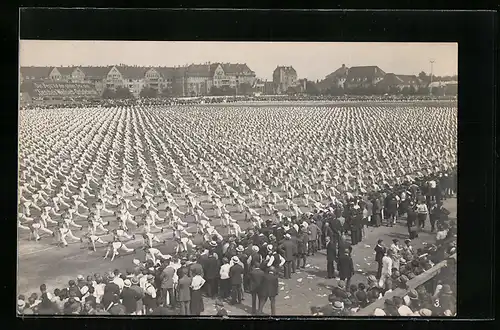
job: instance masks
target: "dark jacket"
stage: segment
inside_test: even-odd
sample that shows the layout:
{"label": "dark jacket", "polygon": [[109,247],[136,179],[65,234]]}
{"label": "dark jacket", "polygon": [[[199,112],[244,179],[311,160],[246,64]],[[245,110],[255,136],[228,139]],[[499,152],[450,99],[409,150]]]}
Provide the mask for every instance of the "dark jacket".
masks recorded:
{"label": "dark jacket", "polygon": [[126,309],[124,305],[120,304],[115,304],[108,310],[111,315],[126,315]]}
{"label": "dark jacket", "polygon": [[105,292],[101,300],[101,304],[106,308],[113,302],[115,294],[110,292]]}
{"label": "dark jacket", "polygon": [[124,287],[124,288],[121,294],[122,303],[125,307],[127,314],[129,314],[136,311],[137,307],[137,301],[142,298],[141,297],[137,292],[130,288]]}
{"label": "dark jacket", "polygon": [[104,289],[104,293],[118,294],[120,293],[120,289],[118,285],[112,282],[111,282],[107,284],[106,285]]}
{"label": "dark jacket", "polygon": [[337,218],[329,221],[330,227],[333,233],[333,238],[337,239],[341,234],[344,230],[344,228],[345,222],[343,225],[339,218]]}
{"label": "dark jacket", "polygon": [[336,244],[332,241],[331,241],[326,245],[327,255],[327,261],[335,261],[337,258],[337,244]]}
{"label": "dark jacket", "polygon": [[203,271],[205,270],[208,259],[208,255],[205,254],[200,256],[198,262],[202,267]]}
{"label": "dark jacket", "polygon": [[283,227],[279,226],[274,229],[274,234],[278,242],[279,241],[283,239],[284,239],[285,232]]}
{"label": "dark jacket", "polygon": [[414,227],[416,224],[417,217],[417,213],[412,209],[409,209],[407,212],[407,224],[408,228]]}
{"label": "dark jacket", "polygon": [[239,260],[243,263],[244,267],[244,271],[246,274],[249,270],[249,268],[247,264],[248,255],[243,252],[244,253],[238,253],[237,256]]}
{"label": "dark jacket", "polygon": [[190,289],[191,281],[192,281],[191,277],[185,276],[182,277],[178,279],[178,301],[184,302],[185,301],[189,301],[191,300],[190,295]]}
{"label": "dark jacket", "polygon": [[[256,263],[260,264],[262,261],[262,255],[258,252],[253,252],[252,250],[251,257],[252,257],[251,262],[252,264]],[[251,264],[250,267],[252,266]]]}
{"label": "dark jacket", "polygon": [[279,248],[282,253],[283,256],[286,261],[290,261],[294,260],[294,256],[295,256],[297,252],[297,248],[295,244],[290,240],[285,240],[280,246]]}
{"label": "dark jacket", "polygon": [[195,276],[192,274],[197,271],[200,275],[200,276],[204,277],[204,273],[202,265],[200,263],[196,262],[196,263],[191,264],[188,269],[188,275],[191,277]]}
{"label": "dark jacket", "polygon": [[351,224],[351,228],[354,229],[361,229],[363,225],[363,220],[362,213],[358,212],[355,212],[352,217]]}
{"label": "dark jacket", "polygon": [[303,234],[299,234],[296,241],[297,243],[297,254],[302,255],[307,253],[307,245],[309,240],[309,236],[305,233],[301,233]]}
{"label": "dark jacket", "polygon": [[258,292],[264,280],[265,273],[259,268],[254,268],[250,271],[249,276],[249,288],[250,292]]}
{"label": "dark jacket", "polygon": [[82,296],[81,292],[78,286],[74,285],[76,286],[69,287],[68,291],[71,295],[71,293],[75,294],[76,297],[81,298]]}
{"label": "dark jacket", "polygon": [[259,291],[259,296],[264,297],[274,297],[278,295],[279,289],[279,282],[278,277],[274,274],[266,273],[264,276],[263,282]]}
{"label": "dark jacket", "polygon": [[354,267],[352,258],[349,256],[343,255],[339,257],[338,262],[339,277],[342,279],[349,278],[354,274]]}
{"label": "dark jacket", "polygon": [[207,279],[211,279],[218,278],[219,276],[219,264],[218,260],[215,257],[211,256],[207,259],[206,266],[204,269],[204,278]]}
{"label": "dark jacket", "polygon": [[241,285],[242,283],[242,275],[244,271],[243,267],[242,266],[238,264],[235,264],[230,268],[229,273],[229,274],[232,286],[233,285]]}
{"label": "dark jacket", "polygon": [[385,254],[385,248],[381,247],[377,244],[374,249],[376,254],[375,256],[375,260],[376,262],[381,263],[383,258]]}

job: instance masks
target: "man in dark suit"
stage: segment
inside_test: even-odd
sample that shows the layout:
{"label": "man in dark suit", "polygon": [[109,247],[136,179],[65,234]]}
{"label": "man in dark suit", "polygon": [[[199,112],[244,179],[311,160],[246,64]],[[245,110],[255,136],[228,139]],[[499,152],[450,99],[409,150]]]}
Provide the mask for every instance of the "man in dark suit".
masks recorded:
{"label": "man in dark suit", "polygon": [[335,263],[337,259],[337,247],[336,245],[329,236],[326,236],[326,240],[327,262],[327,278],[331,279],[335,277]]}
{"label": "man in dark suit", "polygon": [[[260,264],[256,263],[252,263],[252,268],[249,274],[249,290],[251,294],[252,298],[252,315],[255,315],[257,311],[257,297],[260,291],[263,284],[265,274],[263,270],[260,268]],[[260,300],[259,305],[260,307]]]}
{"label": "man in dark suit", "polygon": [[294,261],[297,251],[296,246],[291,239],[291,235],[286,233],[285,237],[285,241],[280,245],[279,249],[285,260],[284,269],[284,278],[286,279],[290,279],[291,277],[292,263]]}
{"label": "man in dark suit", "polygon": [[377,276],[377,280],[379,280],[381,276],[382,268],[382,258],[384,257],[386,250],[384,246],[383,245],[383,240],[381,239],[379,239],[375,248],[374,249],[376,253],[375,258],[375,260],[378,264]]}
{"label": "man in dark suit", "polygon": [[180,303],[180,315],[190,315],[190,299],[191,301],[190,292],[190,287],[192,279],[187,274],[186,269],[183,269],[180,276],[178,281],[178,285],[177,289],[178,299]]}
{"label": "man in dark suit", "polygon": [[268,298],[271,303],[271,315],[276,315],[276,297],[279,291],[279,282],[278,277],[276,273],[276,269],[273,267],[269,267],[267,274],[265,274],[259,295],[259,314],[262,314],[264,306]]}
{"label": "man in dark suit", "polygon": [[207,289],[207,296],[214,299],[217,292],[218,285],[217,280],[219,276],[219,264],[218,260],[215,256],[215,252],[214,254],[209,256],[206,262],[206,267],[204,271]]}
{"label": "man in dark suit", "polygon": [[283,227],[275,225],[274,227],[273,225],[274,230],[274,234],[278,242],[284,239],[285,231]]}
{"label": "man in dark suit", "polygon": [[242,300],[242,280],[244,270],[240,264],[239,258],[235,256],[232,259],[233,267],[232,265],[229,271],[229,275],[231,283],[232,289],[231,287],[232,293],[232,304],[240,304]]}
{"label": "man in dark suit", "polygon": [[137,308],[137,301],[142,298],[138,293],[130,288],[132,284],[130,280],[128,279],[124,281],[124,287],[121,293],[122,304],[125,306],[126,312],[129,315],[136,312]]}
{"label": "man in dark suit", "polygon": [[246,289],[245,283],[248,283],[248,279],[249,273],[251,269],[248,264],[247,262],[248,258],[248,256],[245,252],[244,246],[240,245],[236,248],[236,250],[237,256],[243,265],[244,266],[243,283],[242,282],[244,292]]}
{"label": "man in dark suit", "polygon": [[354,208],[352,212],[351,229],[351,244],[354,245],[358,244],[361,240],[361,235],[363,223],[362,214],[360,211],[359,205],[358,208]]}

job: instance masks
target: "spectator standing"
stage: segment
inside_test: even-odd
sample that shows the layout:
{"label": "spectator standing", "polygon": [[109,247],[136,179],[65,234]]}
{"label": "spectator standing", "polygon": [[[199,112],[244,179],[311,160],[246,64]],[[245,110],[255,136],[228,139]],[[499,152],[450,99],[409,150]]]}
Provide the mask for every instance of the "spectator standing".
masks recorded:
{"label": "spectator standing", "polygon": [[222,264],[220,268],[220,296],[223,300],[229,296],[231,288],[229,273],[231,266],[228,259],[225,256],[222,260]]}
{"label": "spectator standing", "polygon": [[139,286],[139,281],[137,277],[134,277],[130,280],[132,285],[131,285],[130,289],[134,291],[137,295],[138,299],[137,301],[136,310],[134,315],[142,315],[143,307],[144,290]]}
{"label": "spectator standing", "polygon": [[[296,262],[296,269],[303,268],[305,268],[307,261],[306,257],[308,249],[307,245],[309,241],[308,237],[307,230],[304,226],[302,226],[299,231],[296,240],[297,244],[297,248],[296,259],[294,262]],[[302,260],[302,266],[299,265]]]}
{"label": "spectator standing", "polygon": [[201,293],[201,289],[205,283],[204,279],[201,275],[194,271],[194,275],[191,281],[191,292],[190,309],[191,315],[199,316],[204,311],[204,307],[203,298]]}
{"label": "spectator standing", "polygon": [[203,268],[201,264],[195,254],[190,257],[191,263],[188,267],[188,272],[187,276],[192,278],[193,276],[193,272],[197,272],[203,277],[204,277]]}
{"label": "spectator standing", "polygon": [[[263,270],[259,266],[257,263],[253,263],[249,276],[249,290],[251,294],[252,298],[252,315],[256,315],[258,306],[257,303],[257,298],[261,290],[261,286],[263,285],[265,274]],[[260,306],[260,301],[259,304]]]}
{"label": "spectator standing", "polygon": [[307,228],[308,240],[308,255],[313,255],[317,252],[319,245],[318,246],[318,241],[321,236],[321,230],[317,225],[315,220],[311,218],[311,223],[309,224]]}
{"label": "spectator standing", "polygon": [[392,274],[393,264],[393,254],[392,250],[387,250],[386,253],[382,259],[382,265],[381,276],[379,280],[379,287],[384,287],[387,278],[390,278]]}
{"label": "spectator standing", "polygon": [[122,303],[125,308],[126,314],[131,315],[133,315],[137,310],[137,302],[141,297],[137,292],[132,289],[131,288],[132,284],[130,280],[128,279],[124,281],[124,288],[121,293],[121,295]]}
{"label": "spectator standing", "polygon": [[280,245],[279,249],[282,253],[283,256],[285,260],[284,267],[284,278],[286,279],[291,279],[292,263],[294,261],[297,250],[296,246],[292,240],[291,239],[291,235],[289,234],[285,234],[285,241]]}
{"label": "spectator standing", "polygon": [[101,276],[98,276],[95,281],[96,283],[94,287],[95,291],[94,290],[94,294],[96,298],[96,303],[100,303],[102,299],[104,294],[104,290],[106,285],[103,282],[103,280]]}
{"label": "spectator standing", "polygon": [[177,289],[178,293],[178,299],[180,303],[180,315],[190,315],[190,306],[191,296],[190,287],[192,282],[192,278],[187,275],[187,269],[182,269],[178,283]]}
{"label": "spectator standing", "polygon": [[242,287],[243,268],[240,264],[239,258],[235,256],[231,259],[233,264],[229,270],[229,274],[231,283],[232,299],[232,304],[240,304],[243,298]]}
{"label": "spectator standing", "polygon": [[213,298],[217,295],[219,272],[219,263],[217,254],[213,252],[213,254],[209,256],[206,262],[206,267],[204,270],[205,275],[204,277],[206,281],[207,297]]}
{"label": "spectator standing", "polygon": [[339,257],[338,265],[339,271],[339,277],[341,281],[346,281],[346,286],[349,287],[351,278],[354,274],[354,268],[353,261],[351,257],[349,249],[345,249]]}
{"label": "spectator standing", "polygon": [[335,263],[337,260],[337,246],[329,236],[326,236],[325,239],[326,239],[327,261],[327,277],[328,279],[335,278]]}
{"label": "spectator standing", "polygon": [[271,315],[276,315],[276,297],[279,291],[279,282],[275,267],[271,266],[268,270],[264,277],[263,283],[261,287],[259,301],[259,314],[263,314],[263,309],[268,299],[270,300],[271,308]]}
{"label": "spectator standing", "polygon": [[157,289],[153,286],[154,276],[150,274],[146,277],[147,282],[145,286],[145,295],[143,299],[145,312],[146,315],[150,315],[152,312],[157,306]]}
{"label": "spectator standing", "polygon": [[375,248],[374,247],[375,253],[375,261],[376,261],[378,265],[376,278],[379,279],[381,278],[382,268],[382,260],[385,254],[386,249],[383,245],[383,240],[381,239],[379,239]]}
{"label": "spectator standing", "polygon": [[411,202],[408,210],[407,211],[407,224],[409,235],[409,239],[413,239],[418,237],[418,226],[417,222],[418,218],[417,219],[417,214],[415,211],[415,206],[413,202]]}
{"label": "spectator standing", "polygon": [[353,212],[352,216],[351,227],[351,243],[352,245],[356,245],[360,242],[362,238],[363,220],[363,215],[358,204],[355,204],[352,211]]}
{"label": "spectator standing", "polygon": [[425,202],[424,201],[420,201],[417,205],[416,210],[419,228],[422,229],[426,228],[425,227],[425,222],[427,218],[428,212],[428,208]]}
{"label": "spectator standing", "polygon": [[174,276],[176,275],[176,271],[169,258],[166,262],[169,264],[165,267],[161,274],[161,296],[166,305],[168,300],[170,306],[175,307],[175,303],[174,280]]}
{"label": "spectator standing", "polygon": [[74,280],[70,280],[68,283],[69,287],[68,288],[69,293],[74,295],[72,296],[76,297],[81,298],[81,295],[82,296],[79,288],[76,284]]}

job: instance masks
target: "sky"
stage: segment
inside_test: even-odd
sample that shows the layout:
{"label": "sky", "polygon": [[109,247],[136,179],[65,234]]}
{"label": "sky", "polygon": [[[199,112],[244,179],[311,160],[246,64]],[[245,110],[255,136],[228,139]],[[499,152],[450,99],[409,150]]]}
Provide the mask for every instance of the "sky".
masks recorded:
{"label": "sky", "polygon": [[121,64],[144,66],[174,66],[197,63],[213,62],[246,63],[256,74],[258,78],[272,80],[272,73],[278,65],[294,66],[299,77],[314,80],[322,79],[345,63],[346,67],[376,65],[387,73],[418,75],[420,71],[430,72],[431,65],[429,61],[434,60],[433,73],[438,76],[458,74],[458,43],[354,43],[320,42],[186,42],[154,41],[78,41],[56,40],[20,40],[20,66],[51,66],[108,65]]}

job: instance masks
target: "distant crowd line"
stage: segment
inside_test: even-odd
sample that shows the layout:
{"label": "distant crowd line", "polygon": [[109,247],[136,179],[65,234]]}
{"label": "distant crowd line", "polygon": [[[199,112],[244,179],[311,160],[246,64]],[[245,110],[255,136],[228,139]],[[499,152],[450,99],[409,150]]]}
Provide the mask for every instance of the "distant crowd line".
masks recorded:
{"label": "distant crowd line", "polygon": [[65,107],[78,107],[84,105],[94,106],[98,105],[106,107],[123,106],[128,106],[140,104],[145,105],[184,105],[207,104],[236,103],[237,102],[281,102],[308,101],[329,101],[346,102],[353,101],[357,102],[384,101],[388,102],[391,101],[422,101],[445,100],[456,100],[456,96],[447,96],[413,95],[409,96],[395,95],[384,95],[362,96],[351,95],[335,96],[322,95],[318,96],[306,95],[262,95],[260,96],[232,96],[210,97],[174,98],[129,99],[83,100],[73,101],[65,103],[53,104],[34,104],[22,106],[20,110],[38,109],[40,108],[45,109]]}

